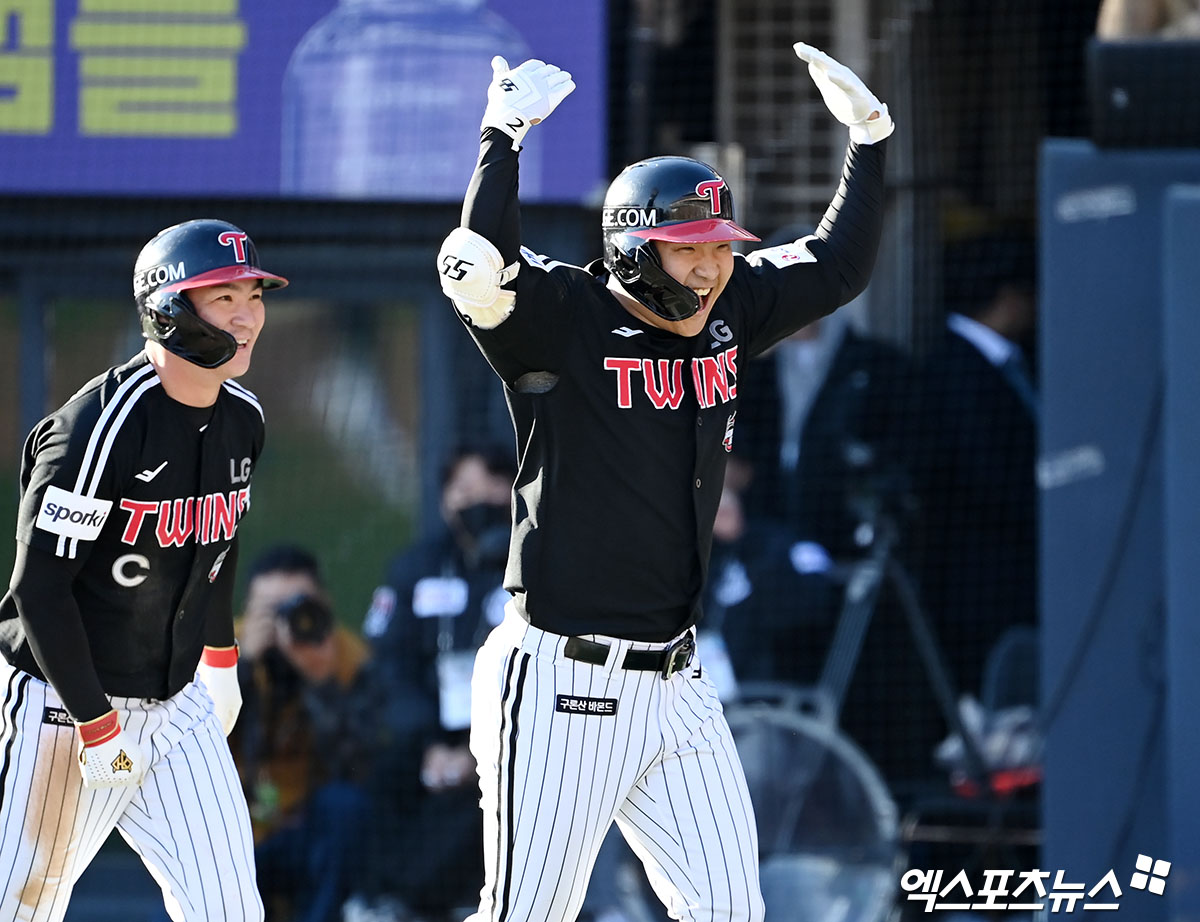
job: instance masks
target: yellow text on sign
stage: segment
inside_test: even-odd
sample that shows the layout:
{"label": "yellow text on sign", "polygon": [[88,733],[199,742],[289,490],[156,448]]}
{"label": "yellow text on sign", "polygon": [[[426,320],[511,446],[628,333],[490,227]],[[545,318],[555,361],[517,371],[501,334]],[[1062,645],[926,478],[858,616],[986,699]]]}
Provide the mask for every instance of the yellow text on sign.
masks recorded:
{"label": "yellow text on sign", "polygon": [[47,0],[0,0],[0,133],[37,135],[49,133],[53,120],[54,94],[54,64],[53,53],[54,11],[53,4]]}
{"label": "yellow text on sign", "polygon": [[79,131],[84,136],[229,137],[237,133],[237,55],[247,43],[245,24],[231,17],[237,12],[235,0],[80,0],[80,15],[72,22],[71,47],[79,52]]}

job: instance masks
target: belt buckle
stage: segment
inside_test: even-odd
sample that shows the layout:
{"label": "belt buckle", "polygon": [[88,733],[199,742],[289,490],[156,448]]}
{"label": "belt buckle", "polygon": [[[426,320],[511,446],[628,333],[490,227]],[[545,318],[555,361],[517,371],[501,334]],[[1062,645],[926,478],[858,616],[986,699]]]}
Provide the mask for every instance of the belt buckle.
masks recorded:
{"label": "belt buckle", "polygon": [[695,642],[693,636],[690,632],[681,638],[667,650],[661,675],[664,680],[687,667],[690,663],[695,652]]}

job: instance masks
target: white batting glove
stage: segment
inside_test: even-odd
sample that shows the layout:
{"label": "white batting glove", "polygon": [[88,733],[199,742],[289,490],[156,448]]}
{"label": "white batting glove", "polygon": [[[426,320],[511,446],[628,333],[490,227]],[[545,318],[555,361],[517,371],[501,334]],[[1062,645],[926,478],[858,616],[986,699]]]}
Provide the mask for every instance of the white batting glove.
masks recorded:
{"label": "white batting glove", "polygon": [[836,119],[849,127],[851,141],[863,144],[872,144],[888,137],[894,131],[894,123],[885,104],[878,99],[852,70],[816,48],[799,41],[792,46],[799,59],[807,62],[810,75],[816,84],[827,107]]}
{"label": "white batting glove", "polygon": [[512,149],[518,150],[529,127],[545,119],[576,88],[570,73],[537,59],[528,60],[511,70],[503,57],[497,56],[492,59],[493,77],[488,89],[488,104],[481,123],[481,129],[494,126],[513,138]]}
{"label": "white batting glove", "polygon": [[79,763],[85,789],[137,786],[143,778],[147,765],[146,759],[138,743],[121,728],[116,710],[111,711],[93,720],[76,724],[80,738]]}
{"label": "white batting glove", "polygon": [[242,707],[242,695],[237,674],[238,646],[218,648],[205,645],[197,672],[213,701],[214,711],[220,722],[226,737],[232,731]]}

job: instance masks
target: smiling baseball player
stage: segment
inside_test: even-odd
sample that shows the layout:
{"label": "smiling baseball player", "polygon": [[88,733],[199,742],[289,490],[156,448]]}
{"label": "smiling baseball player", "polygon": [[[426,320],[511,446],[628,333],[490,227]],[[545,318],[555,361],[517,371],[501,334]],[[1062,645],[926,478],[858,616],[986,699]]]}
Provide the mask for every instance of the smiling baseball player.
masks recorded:
{"label": "smiling baseball player", "polygon": [[62,920],[74,885],[114,827],[131,844],[161,887],[168,913],[175,922],[262,920],[247,808],[225,738],[241,706],[231,612],[238,524],[250,504],[250,481],[263,444],[263,411],[254,395],[231,379],[246,372],[264,319],[263,289],[283,287],[287,280],[259,269],[255,248],[245,232],[221,220],[195,220],[163,230],[143,248],[135,266],[134,291],[146,345],[139,355],[93,379],[28,435],[24,450],[15,565],[7,595],[0,602],[0,813],[0,918],[44,922]]}
{"label": "smiling baseball player", "polygon": [[807,44],[794,47],[851,139],[841,186],[814,237],[735,258],[731,243],[759,239],[734,222],[732,196],[721,175],[703,163],[683,157],[657,157],[628,166],[611,184],[603,207],[604,257],[584,269],[541,258],[520,247],[516,153],[529,126],[545,119],[575,86],[568,73],[537,60],[512,69],[497,57],[482,126],[481,153],[458,228],[444,242],[438,263],[442,286],[505,387],[520,457],[506,588],[513,594],[504,622],[492,632],[475,661],[471,738],[481,782],[487,876],[475,922],[526,922],[576,919],[600,843],[614,820],[644,864],[652,884],[674,919],[708,922],[758,922],[763,916],[755,825],[745,779],[713,684],[695,654],[694,636],[727,454],[732,448],[741,363],[854,297],[867,285],[882,225],[884,141],[894,127],[885,107],[850,70]]}

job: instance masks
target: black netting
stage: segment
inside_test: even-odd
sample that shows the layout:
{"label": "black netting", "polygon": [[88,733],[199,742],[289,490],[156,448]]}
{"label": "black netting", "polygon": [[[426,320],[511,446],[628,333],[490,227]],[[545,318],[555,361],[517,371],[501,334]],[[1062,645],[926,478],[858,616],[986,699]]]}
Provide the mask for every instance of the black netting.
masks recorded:
{"label": "black netting", "polygon": [[[739,409],[728,478],[702,627],[723,635],[730,669],[721,688],[733,710],[745,704],[736,691],[767,681],[823,700],[822,716],[782,706],[782,723],[752,723],[753,710],[735,710],[753,795],[787,829],[765,824],[764,876],[779,900],[796,881],[836,902],[839,885],[865,906],[906,866],[984,868],[987,861],[1036,864],[1036,849],[1006,851],[974,832],[1003,827],[1037,800],[1037,744],[1015,736],[1000,756],[938,745],[961,731],[960,696],[975,697],[987,719],[1037,702],[1039,337],[1038,268],[1039,149],[1046,137],[1090,138],[1094,126],[1085,60],[1100,0],[855,0],[614,0],[602,5],[603,90],[595,119],[605,177],[650,154],[688,154],[716,165],[736,194],[738,221],[775,246],[806,236],[820,220],[840,178],[846,130],[833,120],[790,45],[802,39],[847,62],[889,106],[898,127],[889,144],[883,244],[866,294],[762,356],[739,358]],[[329,841],[353,856],[335,901],[346,921],[458,918],[477,896],[481,863],[476,797],[461,722],[439,728],[438,653],[476,646],[502,605],[503,539],[474,543],[506,501],[472,497],[444,519],[442,486],[455,448],[512,455],[513,436],[502,387],[440,294],[433,266],[440,241],[458,221],[458,203],[363,192],[350,200],[172,197],[115,182],[112,190],[24,189],[4,181],[0,226],[0,524],[16,519],[21,445],[31,426],[92,376],[141,348],[127,278],[140,244],[169,222],[220,211],[254,235],[264,265],[293,279],[289,290],[269,294],[268,324],[246,383],[265,404],[268,436],[242,538],[237,607],[251,604],[246,570],[262,551],[285,542],[313,552],[347,649],[343,666],[374,653],[358,691],[303,684],[295,665],[278,657],[263,675],[268,753],[241,737],[238,758],[268,871],[285,884],[268,888],[269,920],[302,920]],[[587,191],[528,204],[524,242],[535,252],[580,265],[600,255],[599,179]],[[158,897],[142,875],[130,876],[123,903],[93,874],[82,882],[67,919],[150,918]],[[659,922],[620,847],[603,853],[596,884],[616,895],[595,904],[635,922]],[[0,87],[0,148],[44,129]],[[1003,769],[1015,786],[990,815],[968,795]],[[418,603],[430,616],[394,645],[385,635],[389,617]],[[116,839],[96,859],[114,876],[129,870]],[[350,766],[325,749],[352,734],[361,746]],[[452,540],[467,534],[475,558],[464,573]],[[768,921],[828,917],[828,902],[797,917],[775,908]],[[428,781],[441,773],[464,783],[431,796]],[[552,48],[533,52],[569,67],[570,44]],[[266,856],[265,830],[296,832]],[[200,168],[209,156],[200,140],[188,154]],[[12,544],[0,544],[0,572],[12,564]],[[473,627],[442,616],[471,609]],[[295,736],[277,735],[284,720],[297,721]],[[40,35],[32,18],[15,36]]]}

